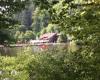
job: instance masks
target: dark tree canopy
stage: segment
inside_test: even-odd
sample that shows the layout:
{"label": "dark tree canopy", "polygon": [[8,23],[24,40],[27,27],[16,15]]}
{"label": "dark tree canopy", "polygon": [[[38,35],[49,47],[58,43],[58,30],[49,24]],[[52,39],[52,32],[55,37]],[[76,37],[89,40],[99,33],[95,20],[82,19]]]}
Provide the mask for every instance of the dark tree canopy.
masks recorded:
{"label": "dark tree canopy", "polygon": [[20,11],[25,8],[25,4],[26,4],[28,0],[0,0],[0,28],[5,28],[9,26],[14,24],[15,22],[12,17],[13,15],[14,14],[18,12],[19,11]]}
{"label": "dark tree canopy", "polygon": [[8,30],[9,28],[13,28],[11,26],[15,24],[17,21],[14,20],[13,15],[17,13],[19,11],[20,11],[25,8],[25,5],[28,4],[28,0],[0,0],[0,43],[2,43],[2,41],[6,40],[6,36],[5,36],[5,38],[1,36],[6,35],[7,34],[3,34],[2,30],[3,31],[4,30]]}

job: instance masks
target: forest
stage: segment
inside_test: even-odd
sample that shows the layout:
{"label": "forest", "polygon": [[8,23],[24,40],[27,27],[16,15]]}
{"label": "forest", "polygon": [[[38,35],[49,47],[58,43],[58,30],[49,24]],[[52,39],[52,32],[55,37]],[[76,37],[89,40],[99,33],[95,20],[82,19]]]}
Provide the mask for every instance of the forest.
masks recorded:
{"label": "forest", "polygon": [[37,39],[42,35],[46,33],[59,33],[60,35],[58,38],[57,42],[61,43],[65,43],[68,36],[71,36],[72,38],[71,42],[74,42],[79,47],[78,49],[73,51],[73,47],[71,47],[72,44],[63,47],[61,46],[54,47],[52,50],[50,49],[39,52],[32,52],[32,48],[30,48],[30,46],[25,47],[23,51],[18,51],[17,55],[13,56],[2,56],[0,53],[0,80],[99,80],[100,78],[100,0],[0,0],[0,45],[4,45],[4,47],[11,47],[6,45],[8,45],[22,43],[24,44],[29,42],[31,39],[33,40]]}

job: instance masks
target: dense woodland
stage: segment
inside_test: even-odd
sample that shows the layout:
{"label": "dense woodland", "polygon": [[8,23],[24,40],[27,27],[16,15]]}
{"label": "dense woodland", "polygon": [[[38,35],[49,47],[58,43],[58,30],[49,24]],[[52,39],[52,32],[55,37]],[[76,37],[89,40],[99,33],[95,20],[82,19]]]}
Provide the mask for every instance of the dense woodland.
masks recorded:
{"label": "dense woodland", "polygon": [[[67,35],[74,36],[78,40],[86,37],[87,38],[92,35],[93,32],[97,32],[95,33],[98,34],[99,29],[99,0],[87,0],[89,1],[81,0],[74,0],[76,1],[70,0],[64,0],[58,1],[60,0],[55,1],[49,0],[43,0],[45,1],[37,0],[39,1],[33,0],[19,2],[15,1],[16,2],[6,1],[6,2],[1,0],[0,3],[1,7],[0,16],[1,14],[0,27],[0,43],[2,44],[6,42],[7,43],[17,43],[18,41],[22,42],[22,43],[30,40],[31,39],[36,39],[36,37],[38,37],[42,34],[50,32],[54,32],[62,34],[62,35],[59,37],[63,39],[67,37]],[[92,29],[91,32],[87,30],[90,30],[90,28]],[[20,6],[20,7],[17,6],[21,5]],[[61,41],[61,39],[58,40]],[[96,26],[97,28],[94,27]],[[91,14],[92,13],[94,14]]]}
{"label": "dense woodland", "polygon": [[[77,46],[78,44],[79,48],[79,49],[75,51],[71,51],[70,46],[69,48],[63,47],[65,48],[59,48],[52,50],[49,51],[47,50],[43,52],[37,53],[32,54],[31,50],[29,48],[24,50],[22,54],[18,54],[18,56],[14,57],[8,57],[0,56],[0,71],[7,71],[7,73],[4,73],[4,75],[0,72],[0,80],[4,80],[4,78],[9,78],[5,80],[7,80],[10,78],[13,80],[99,80],[100,78],[100,0],[0,0],[0,44],[14,44],[19,42],[23,43],[27,42],[31,39],[35,39],[41,35],[45,33],[52,32],[60,33],[61,34],[58,40],[58,42],[60,42],[65,41],[66,37],[71,36],[72,36],[72,42],[73,40]],[[9,72],[11,71],[14,70],[14,74],[10,74]],[[18,72],[17,76],[15,73]]]}

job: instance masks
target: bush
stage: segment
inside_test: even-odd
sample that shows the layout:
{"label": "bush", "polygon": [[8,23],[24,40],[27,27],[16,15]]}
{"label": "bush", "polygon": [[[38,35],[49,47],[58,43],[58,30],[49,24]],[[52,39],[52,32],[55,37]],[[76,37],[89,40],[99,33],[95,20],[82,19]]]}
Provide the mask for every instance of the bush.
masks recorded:
{"label": "bush", "polygon": [[19,54],[15,57],[5,57],[0,56],[0,80],[4,79],[9,78],[13,80],[99,80],[100,78],[100,63],[99,65],[100,60],[98,55],[96,55],[100,53],[94,54],[93,52],[89,52],[85,50],[82,51],[70,52],[65,49],[61,48],[59,48],[52,50],[48,51],[44,51],[32,54],[32,51],[31,53],[30,49],[23,51],[23,53]]}
{"label": "bush", "polygon": [[34,58],[32,60],[28,65],[28,69],[27,69],[29,73],[30,80],[99,80],[100,76],[100,67],[99,69],[100,65],[97,63],[96,62],[96,56],[94,57],[93,53],[89,53],[85,51],[80,52],[68,53],[68,52],[63,50],[63,51],[56,50],[54,51],[44,52],[39,54],[35,54]]}
{"label": "bush", "polygon": [[5,56],[0,56],[0,80],[29,80],[29,76],[26,68],[28,63],[29,63],[32,57],[31,55],[31,51],[27,46],[26,50],[23,51],[23,53],[19,51],[20,52],[16,55],[18,56],[13,57]]}

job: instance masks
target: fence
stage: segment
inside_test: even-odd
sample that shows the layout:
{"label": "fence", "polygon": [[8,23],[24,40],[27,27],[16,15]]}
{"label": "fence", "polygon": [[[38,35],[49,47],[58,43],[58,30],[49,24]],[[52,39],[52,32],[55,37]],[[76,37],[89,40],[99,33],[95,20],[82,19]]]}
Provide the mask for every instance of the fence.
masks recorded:
{"label": "fence", "polygon": [[57,47],[61,47],[64,46],[62,47],[66,46],[67,48],[67,44],[65,43],[46,43],[44,44],[33,45],[29,44],[18,44],[7,46],[6,47],[2,46],[0,48],[0,54],[3,55],[16,56],[18,52],[23,53],[24,50],[26,50],[26,48],[31,48],[31,49],[33,53],[39,51],[41,51],[47,49],[53,49]]}

